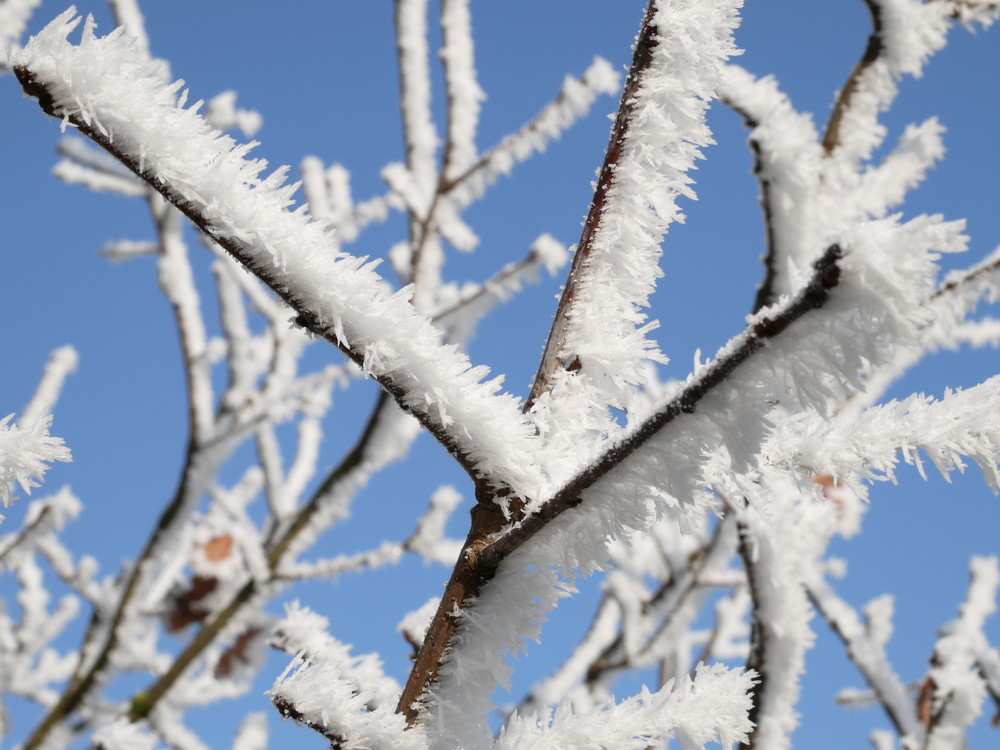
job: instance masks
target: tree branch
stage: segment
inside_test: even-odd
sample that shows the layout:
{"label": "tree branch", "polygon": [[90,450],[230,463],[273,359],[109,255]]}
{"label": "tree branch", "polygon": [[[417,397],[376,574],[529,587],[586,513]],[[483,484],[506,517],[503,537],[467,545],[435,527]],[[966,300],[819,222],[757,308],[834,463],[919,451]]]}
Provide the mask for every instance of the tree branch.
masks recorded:
{"label": "tree branch", "polygon": [[[370,416],[363,433],[356,444],[335,469],[331,471],[306,505],[301,509],[287,529],[270,544],[267,553],[268,566],[272,573],[276,571],[295,541],[312,522],[329,497],[341,485],[350,483],[358,469],[364,465],[380,419],[391,405],[388,396],[383,393]],[[263,581],[249,580],[228,604],[208,621],[175,659],[170,668],[149,687],[132,698],[128,719],[133,722],[143,719],[150,713],[201,653],[214,641],[216,637],[261,591]]]}
{"label": "tree branch", "polygon": [[[365,342],[350,342],[322,316],[322,312],[311,308],[298,294],[299,290],[289,285],[285,269],[273,263],[264,261],[249,242],[218,230],[199,205],[162,180],[136,157],[125,151],[92,120],[88,122],[77,116],[58,111],[53,96],[27,67],[19,66],[14,70],[26,92],[38,99],[40,105],[47,113],[70,120],[85,135],[93,140],[161,194],[226,251],[267,285],[297,313],[296,323],[330,342],[363,369],[367,369],[369,349]],[[437,406],[411,397],[410,384],[385,371],[370,374],[394,398],[403,410],[415,416],[474,479],[480,474],[461,428],[456,431],[452,418],[445,416]],[[411,372],[407,377],[411,381],[415,378]],[[441,365],[439,357],[434,367]]]}
{"label": "tree branch", "polygon": [[[777,279],[776,237],[771,192],[771,181],[765,170],[761,143],[751,135],[748,141],[754,162],[752,170],[760,187],[760,203],[763,215],[765,234],[765,253],[763,259],[765,274],[757,290],[751,313],[756,313],[775,301],[774,287]],[[738,106],[734,101],[721,97],[720,99],[743,118],[745,127],[752,132],[760,123],[750,114]]]}
{"label": "tree branch", "polygon": [[657,44],[658,30],[652,20],[657,7],[655,0],[650,0],[637,38],[632,62],[621,99],[620,104],[583,230],[556,313],[533,386],[524,406],[526,413],[541,395],[549,390],[554,372],[573,363],[560,362],[568,329],[569,318],[576,303],[577,291],[585,276],[594,241],[600,231],[603,213],[609,193],[615,182],[615,170],[628,134],[636,104],[636,94],[641,86],[644,74],[651,64],[653,50]]}
{"label": "tree branch", "polygon": [[605,450],[602,455],[569,481],[535,512],[511,527],[488,489],[480,486],[473,514],[472,527],[402,694],[397,710],[405,715],[410,726],[418,720],[422,696],[436,680],[445,654],[460,626],[460,612],[492,579],[503,561],[559,516],[582,503],[582,494],[628,458],[660,431],[683,416],[694,412],[700,401],[725,382],[738,368],[801,317],[824,305],[840,277],[838,261],[842,254],[840,247],[833,244],[815,264],[812,278],[799,295],[773,318],[760,319],[744,332],[740,341],[727,355],[708,366],[700,376],[624,438]]}
{"label": "tree branch", "polygon": [[881,10],[877,0],[863,0],[871,15],[873,26],[873,30],[868,39],[866,48],[861,58],[854,68],[840,92],[826,127],[822,142],[824,151],[828,156],[840,145],[842,121],[851,104],[853,98],[858,89],[862,76],[879,58],[883,50]]}

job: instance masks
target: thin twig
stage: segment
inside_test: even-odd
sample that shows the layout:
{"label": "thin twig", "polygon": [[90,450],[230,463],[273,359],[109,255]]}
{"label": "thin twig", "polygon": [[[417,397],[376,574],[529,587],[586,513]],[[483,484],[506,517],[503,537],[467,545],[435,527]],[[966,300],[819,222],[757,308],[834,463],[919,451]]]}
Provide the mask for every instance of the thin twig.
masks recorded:
{"label": "thin twig", "polygon": [[868,8],[872,19],[873,30],[868,39],[866,48],[861,58],[852,71],[847,81],[841,90],[830,117],[822,141],[824,152],[830,156],[840,143],[841,127],[845,116],[859,87],[862,76],[878,59],[883,51],[881,10],[878,0],[863,0]]}
{"label": "thin twig", "polygon": [[[777,280],[776,233],[774,224],[773,203],[771,192],[771,183],[764,165],[764,156],[760,142],[751,135],[748,141],[754,162],[752,170],[758,181],[760,189],[760,203],[764,220],[766,249],[763,259],[765,270],[764,278],[758,288],[751,312],[756,313],[774,302],[775,298],[774,286]],[[732,101],[722,98],[721,100],[743,118],[745,127],[752,132],[761,124],[747,112],[743,110]]]}
{"label": "thin twig", "polygon": [[[335,469],[333,469],[283,533],[269,547],[267,553],[268,566],[272,573],[277,570],[291,546],[303,530],[307,528],[324,505],[324,500],[343,483],[348,483],[356,470],[363,465],[379,420],[391,403],[383,392],[370,416],[363,433],[356,444]],[[249,580],[228,604],[208,621],[175,659],[169,670],[160,677],[149,687],[132,698],[129,720],[134,722],[144,718],[173,686],[191,664],[214,640],[218,634],[260,591],[263,582]]]}

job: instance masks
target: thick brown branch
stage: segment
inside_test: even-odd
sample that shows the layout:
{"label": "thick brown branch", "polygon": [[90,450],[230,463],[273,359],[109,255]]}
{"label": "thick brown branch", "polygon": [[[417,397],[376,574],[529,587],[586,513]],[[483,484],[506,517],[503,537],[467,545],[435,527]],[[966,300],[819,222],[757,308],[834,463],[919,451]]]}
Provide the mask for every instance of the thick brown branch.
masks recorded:
{"label": "thick brown branch", "polygon": [[460,613],[470,599],[478,596],[483,586],[496,574],[496,564],[482,561],[481,554],[489,539],[501,530],[507,521],[488,490],[480,488],[478,501],[472,510],[472,525],[438,607],[419,650],[396,709],[406,717],[409,727],[418,722],[422,699],[426,691],[437,680],[445,654],[459,626]]}
{"label": "thick brown branch", "polygon": [[580,284],[584,282],[594,242],[601,229],[603,215],[609,192],[614,184],[615,170],[628,134],[643,76],[651,63],[653,51],[658,43],[658,31],[652,20],[657,6],[655,0],[650,0],[636,43],[632,62],[608,145],[586,221],[579,241],[533,386],[525,405],[526,412],[541,395],[549,389],[552,375],[566,363],[561,362],[569,318],[575,305]]}
{"label": "thick brown branch", "polygon": [[502,562],[558,516],[582,503],[582,493],[623,462],[661,430],[679,418],[694,412],[700,402],[715,389],[727,381],[739,367],[764,347],[766,341],[779,335],[793,323],[811,311],[824,305],[831,289],[840,282],[838,261],[842,254],[838,245],[832,245],[816,263],[811,281],[797,298],[772,319],[762,319],[744,334],[742,344],[707,368],[703,374],[624,439],[609,448],[595,461],[571,480],[537,511],[519,521],[506,533],[496,536],[508,523],[490,494],[480,487],[479,504],[474,508],[472,528],[404,690],[397,710],[404,714],[411,725],[419,719],[419,702],[427,689],[436,681],[444,655],[460,625],[460,611],[469,599],[476,596],[493,577]]}

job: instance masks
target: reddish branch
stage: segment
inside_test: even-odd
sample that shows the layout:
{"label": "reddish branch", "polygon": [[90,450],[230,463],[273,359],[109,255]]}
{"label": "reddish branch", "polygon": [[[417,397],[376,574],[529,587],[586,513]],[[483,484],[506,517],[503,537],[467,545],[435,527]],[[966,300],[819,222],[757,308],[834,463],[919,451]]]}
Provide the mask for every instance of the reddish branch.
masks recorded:
{"label": "reddish branch", "polygon": [[850,107],[852,100],[858,89],[861,79],[865,73],[879,58],[884,48],[882,40],[882,20],[879,0],[864,0],[872,18],[873,28],[863,55],[852,71],[846,83],[842,89],[829,119],[822,143],[825,154],[830,155],[840,143],[840,136],[843,119]]}
{"label": "reddish branch", "polygon": [[632,62],[608,145],[586,221],[579,241],[533,386],[525,405],[525,411],[529,410],[536,400],[549,389],[551,378],[558,369],[571,363],[563,360],[572,359],[563,352],[569,319],[577,300],[579,288],[585,281],[594,242],[601,230],[604,210],[611,190],[615,183],[615,171],[627,138],[643,77],[651,63],[653,52],[658,43],[658,30],[652,20],[657,6],[655,0],[650,0],[636,43]]}

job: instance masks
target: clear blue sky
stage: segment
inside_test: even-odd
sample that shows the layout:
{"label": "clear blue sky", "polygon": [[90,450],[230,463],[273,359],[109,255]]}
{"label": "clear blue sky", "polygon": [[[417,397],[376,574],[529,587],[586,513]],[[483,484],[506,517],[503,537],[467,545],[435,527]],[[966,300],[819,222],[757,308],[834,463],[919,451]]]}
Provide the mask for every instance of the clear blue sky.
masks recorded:
{"label": "clear blue sky", "polygon": [[[69,483],[88,508],[67,534],[75,550],[94,553],[108,572],[135,554],[174,485],[184,450],[186,410],[176,334],[148,259],[113,266],[95,253],[107,240],[153,238],[144,204],[61,184],[50,175],[59,131],[8,75],[0,79],[0,251],[3,255],[0,335],[5,352],[0,370],[0,416],[23,408],[51,349],[71,342],[82,359],[56,410],[54,433],[65,438],[76,460],[49,472],[46,491]],[[147,0],[144,7],[153,54],[166,58],[197,99],[235,88],[241,105],[263,113],[258,155],[295,166],[308,154],[349,167],[357,200],[381,193],[380,167],[402,157],[391,2],[355,2],[235,3]],[[905,680],[922,674],[938,627],[954,617],[965,590],[969,555],[999,553],[1000,501],[990,495],[975,468],[949,486],[936,477],[925,483],[904,468],[900,487],[878,486],[862,537],[836,547],[851,563],[840,592],[857,606],[886,591],[897,594],[896,635],[889,653]],[[763,233],[744,132],[737,116],[716,106],[710,120],[718,141],[696,175],[700,202],[687,204],[688,223],[672,228],[665,245],[665,275],[656,301],[662,347],[674,360],[670,373],[683,378],[697,347],[708,355],[740,329],[761,275]],[[938,114],[947,127],[948,156],[903,208],[908,216],[926,212],[970,220],[971,256],[946,259],[951,266],[970,264],[1000,243],[1000,148],[996,147],[1000,105],[998,30],[974,35],[956,27],[949,47],[932,61],[923,79],[903,82],[901,101],[887,119],[891,143],[905,125]],[[581,73],[598,53],[620,68],[627,64],[644,3],[602,0],[473,2],[480,82],[487,94],[478,143],[485,149],[531,117],[558,89],[566,73]],[[477,278],[522,254],[538,233],[549,232],[568,245],[576,241],[616,101],[606,97],[588,120],[498,185],[467,217],[483,241],[475,256],[455,259],[450,278]],[[858,0],[750,1],[737,41],[747,52],[740,62],[756,74],[774,73],[797,106],[824,121],[836,92],[864,48],[870,22]],[[437,592],[448,571],[407,561],[398,569],[303,589],[302,600],[331,617],[333,633],[362,651],[379,650],[397,677],[404,677],[406,648],[394,629],[399,618]],[[464,477],[430,441],[422,438],[408,467],[388,472],[359,499],[354,519],[323,540],[325,552],[364,550],[381,536],[404,537],[432,490],[446,481],[469,493]],[[809,667],[796,746],[816,749],[865,746],[868,729],[885,724],[879,711],[843,712],[831,705],[836,690],[861,683],[821,621],[814,622],[820,640]],[[491,316],[471,345],[472,360],[508,374],[507,388],[525,394],[547,332],[558,282],[548,282]],[[910,373],[896,395],[976,384],[1000,369],[997,351],[940,355]],[[534,676],[563,657],[570,633],[578,633],[590,617],[593,599],[585,596],[556,612],[539,645],[522,661],[512,700],[518,700]],[[398,220],[368,235],[355,250],[379,257],[406,231]],[[325,746],[272,715],[272,745]],[[362,413],[375,394],[369,385],[339,395],[333,414]],[[354,435],[350,421],[329,424],[328,466]],[[79,2],[109,32],[111,19],[103,2]],[[61,3],[44,2],[31,30],[65,9]],[[226,734],[208,734],[211,716],[194,723],[218,747],[229,747]],[[267,688],[281,659],[266,667],[259,690]],[[26,503],[10,508],[8,524],[18,524]],[[200,258],[200,280],[208,282],[207,258]],[[35,720],[18,717],[18,736]]]}

